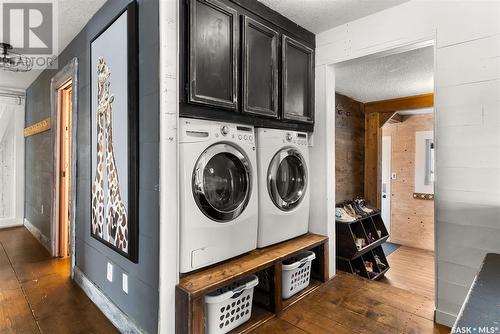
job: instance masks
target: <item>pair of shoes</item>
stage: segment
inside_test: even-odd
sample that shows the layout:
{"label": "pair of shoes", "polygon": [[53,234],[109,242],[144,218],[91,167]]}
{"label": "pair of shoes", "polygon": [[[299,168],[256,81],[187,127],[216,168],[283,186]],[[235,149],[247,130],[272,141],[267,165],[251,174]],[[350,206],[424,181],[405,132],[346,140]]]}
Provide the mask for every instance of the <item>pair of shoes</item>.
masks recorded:
{"label": "pair of shoes", "polygon": [[354,236],[354,238],[355,244],[358,250],[358,251],[367,246],[368,244],[365,238],[361,238]]}
{"label": "pair of shoes", "polygon": [[369,214],[373,213],[374,209],[370,208],[367,204],[365,200],[363,199],[357,198],[359,199],[354,200],[354,202],[353,202],[359,209],[368,214]]}
{"label": "pair of shoes", "polygon": [[347,204],[343,206],[343,208],[350,216],[356,218],[354,219],[359,219],[363,217],[363,216],[358,213],[353,207],[351,204]]}
{"label": "pair of shoes", "polygon": [[346,212],[344,208],[340,207],[336,207],[335,210],[335,217],[337,221],[344,222],[351,222],[357,219],[358,218],[353,217]]}

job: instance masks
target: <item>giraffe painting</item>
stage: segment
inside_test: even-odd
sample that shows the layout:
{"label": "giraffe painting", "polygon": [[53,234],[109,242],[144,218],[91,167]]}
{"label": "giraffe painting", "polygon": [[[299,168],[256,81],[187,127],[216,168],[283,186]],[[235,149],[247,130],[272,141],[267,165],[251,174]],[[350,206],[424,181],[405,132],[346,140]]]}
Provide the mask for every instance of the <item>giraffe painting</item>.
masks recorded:
{"label": "giraffe painting", "polygon": [[114,152],[113,141],[113,107],[114,97],[110,92],[110,80],[111,72],[106,62],[103,58],[99,58],[97,64],[97,105],[96,126],[97,130],[96,155],[96,162],[95,177],[92,186],[92,196],[91,200],[92,206],[92,233],[106,241],[123,252],[127,253],[129,244],[128,221],[127,209],[122,200],[120,188],[120,184]]}
{"label": "giraffe painting", "polygon": [[90,81],[91,100],[90,109],[90,195],[86,198],[79,197],[88,204],[89,228],[93,245],[97,248],[102,247],[93,241],[98,241],[134,263],[139,262],[139,125],[139,72],[138,49],[138,10],[136,1],[131,1],[124,12],[118,16],[93,38],[90,44],[90,66],[91,70]]}

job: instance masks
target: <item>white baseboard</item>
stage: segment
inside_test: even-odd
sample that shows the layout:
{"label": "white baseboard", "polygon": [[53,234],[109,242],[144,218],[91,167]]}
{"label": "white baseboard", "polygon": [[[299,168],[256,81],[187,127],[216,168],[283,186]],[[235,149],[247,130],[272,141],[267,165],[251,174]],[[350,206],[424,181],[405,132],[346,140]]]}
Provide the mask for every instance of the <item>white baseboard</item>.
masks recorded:
{"label": "white baseboard", "polygon": [[22,219],[12,218],[0,218],[0,229],[15,227],[22,226],[23,224],[23,223]]}
{"label": "white baseboard", "polygon": [[39,229],[32,224],[25,217],[24,221],[24,225],[37,240],[51,253],[51,246],[50,239],[43,235]]}
{"label": "white baseboard", "polygon": [[90,299],[113,324],[121,333],[146,333],[134,323],[92,282],[84,274],[76,265],[73,272],[75,281]]}
{"label": "white baseboard", "polygon": [[447,326],[451,328],[454,324],[456,320],[457,316],[449,313],[438,310],[435,310],[435,322]]}

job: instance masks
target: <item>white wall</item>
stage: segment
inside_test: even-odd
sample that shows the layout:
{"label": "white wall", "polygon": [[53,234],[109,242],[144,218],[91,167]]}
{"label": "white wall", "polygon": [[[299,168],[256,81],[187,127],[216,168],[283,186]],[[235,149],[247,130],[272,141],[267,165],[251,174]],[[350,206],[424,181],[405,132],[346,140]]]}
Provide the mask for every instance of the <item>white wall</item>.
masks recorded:
{"label": "white wall", "polygon": [[[500,252],[500,142],[500,1],[411,1],[335,28],[317,35],[316,76],[325,76],[326,80],[317,80],[316,95],[317,102],[326,100],[324,93],[333,95],[334,89],[323,89],[334,82],[334,64],[343,61],[434,38],[436,47],[435,67],[436,153],[436,209],[437,303],[436,320],[449,326],[453,324],[472,281],[486,252]],[[333,133],[333,123],[317,122],[315,131]],[[324,113],[329,112],[327,104],[317,105],[317,119],[325,119]]]}
{"label": "white wall", "polygon": [[178,52],[179,48],[178,39],[178,10],[179,0],[160,0],[160,118],[160,248],[160,279],[159,320],[158,333],[175,333],[175,287],[179,280],[178,253],[178,159],[178,133],[177,129],[179,101],[178,96]]}
{"label": "white wall", "polygon": [[15,226],[19,226],[23,224],[24,186],[24,138],[23,134],[24,124],[24,104],[18,104],[17,99],[4,97],[0,97],[0,228]]}

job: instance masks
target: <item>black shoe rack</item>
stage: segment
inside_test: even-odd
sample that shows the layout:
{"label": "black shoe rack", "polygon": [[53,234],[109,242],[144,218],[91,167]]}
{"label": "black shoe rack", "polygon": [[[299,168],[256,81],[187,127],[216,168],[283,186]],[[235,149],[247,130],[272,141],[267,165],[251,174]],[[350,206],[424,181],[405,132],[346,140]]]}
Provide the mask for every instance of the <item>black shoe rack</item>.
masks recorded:
{"label": "black shoe rack", "polygon": [[[337,269],[361,276],[369,279],[376,280],[381,279],[389,269],[389,264],[383,250],[381,245],[389,239],[389,234],[381,217],[380,211],[376,210],[370,215],[361,218],[351,222],[346,222],[336,221],[336,259]],[[361,248],[356,247],[356,239],[364,238],[367,243]],[[373,265],[373,272],[369,272],[365,266],[365,261],[370,261]],[[377,265],[375,258],[376,254],[385,267]]]}

